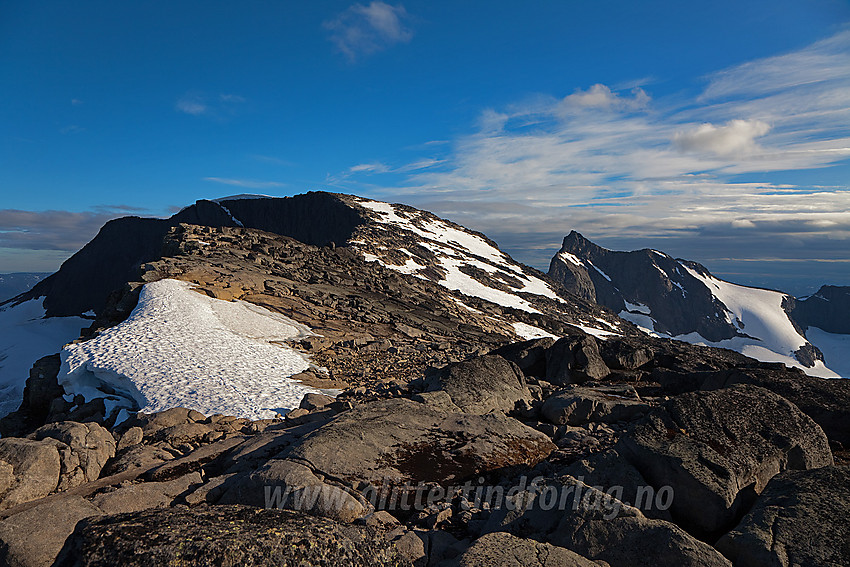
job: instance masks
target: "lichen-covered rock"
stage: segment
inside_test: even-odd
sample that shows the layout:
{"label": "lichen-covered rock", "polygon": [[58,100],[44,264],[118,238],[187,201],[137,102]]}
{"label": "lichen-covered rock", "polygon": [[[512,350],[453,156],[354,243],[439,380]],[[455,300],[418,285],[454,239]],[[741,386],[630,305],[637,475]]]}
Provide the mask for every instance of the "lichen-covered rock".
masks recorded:
{"label": "lichen-covered rock", "polygon": [[715,546],[739,567],[787,567],[799,565],[812,565],[836,567],[850,565],[850,525],[846,520],[850,514],[850,467],[825,467],[807,471],[785,471],[770,481],[753,508],[735,529],[723,536]]}
{"label": "lichen-covered rock", "polygon": [[787,469],[805,470],[832,464],[833,460],[826,436],[818,425],[787,400],[762,388],[746,385],[740,385],[722,390],[684,394],[671,400],[663,407],[652,411],[646,420],[620,440],[620,450],[655,489],[668,485],[676,492],[670,512],[688,529],[710,534],[729,527],[752,502],[773,476]]}
{"label": "lichen-covered rock", "polygon": [[56,567],[91,567],[105,565],[121,565],[125,567],[147,567],[157,565],[209,565],[255,567],[306,565],[387,566],[406,565],[387,542],[369,535],[364,528],[342,525],[327,519],[283,510],[267,510],[237,506],[202,506],[195,508],[167,508],[96,518],[81,522],[67,541],[56,563]]}

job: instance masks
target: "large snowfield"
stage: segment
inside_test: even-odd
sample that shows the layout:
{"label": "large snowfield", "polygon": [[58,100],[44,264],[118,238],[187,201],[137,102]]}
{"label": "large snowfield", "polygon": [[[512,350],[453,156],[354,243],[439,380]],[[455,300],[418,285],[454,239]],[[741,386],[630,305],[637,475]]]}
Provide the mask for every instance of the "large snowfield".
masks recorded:
{"label": "large snowfield", "polygon": [[[281,343],[308,335],[309,329],[281,315],[242,301],[229,302],[208,297],[192,290],[189,283],[166,279],[144,285],[137,306],[127,320],[86,342],[69,345],[63,350],[59,381],[68,394],[81,394],[87,399],[106,398],[108,412],[131,407],[131,399],[142,412],[151,413],[175,407],[188,407],[206,415],[223,414],[252,419],[269,418],[297,406],[305,393],[318,391],[291,379],[292,375],[308,369],[309,363],[305,356]],[[111,389],[117,394],[109,396],[103,392]]]}

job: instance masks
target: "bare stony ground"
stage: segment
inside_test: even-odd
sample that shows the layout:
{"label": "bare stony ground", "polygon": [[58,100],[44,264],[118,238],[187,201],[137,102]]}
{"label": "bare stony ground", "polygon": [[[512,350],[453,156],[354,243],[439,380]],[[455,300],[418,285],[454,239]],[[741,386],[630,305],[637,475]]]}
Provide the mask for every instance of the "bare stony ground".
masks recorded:
{"label": "bare stony ground", "polygon": [[[846,381],[819,380],[779,365],[761,363],[732,352],[652,339],[623,324],[621,335],[600,340],[571,325],[597,317],[613,321],[613,315],[588,302],[538,300],[539,314],[519,312],[449,292],[428,279],[405,276],[365,261],[344,246],[311,246],[280,235],[249,229],[180,224],[167,233],[160,259],[142,265],[138,278],[113,293],[87,336],[128,316],[142,283],[168,277],[195,283],[198,292],[222,299],[242,299],[284,314],[321,334],[294,345],[310,355],[317,369],[299,377],[307,383],[344,390],[336,399],[311,393],[285,418],[258,422],[178,408],[153,415],[141,414],[113,428],[101,405],[65,403],[56,384],[58,357],[45,357],[33,367],[20,411],[0,421],[0,565],[418,565],[422,566],[849,565],[850,530],[838,519],[850,512],[846,491],[850,437],[850,387]],[[522,341],[513,333],[509,320],[525,321],[563,338]]]}

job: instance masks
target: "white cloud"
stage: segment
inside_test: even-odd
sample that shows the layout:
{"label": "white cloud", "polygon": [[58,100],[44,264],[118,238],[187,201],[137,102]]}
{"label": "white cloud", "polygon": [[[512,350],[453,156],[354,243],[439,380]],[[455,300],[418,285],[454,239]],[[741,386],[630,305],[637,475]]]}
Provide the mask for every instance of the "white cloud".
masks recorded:
{"label": "white cloud", "polygon": [[403,5],[393,6],[380,1],[372,1],[368,5],[354,4],[332,20],[325,21],[323,25],[329,32],[330,39],[343,54],[352,61],[362,56],[377,52],[395,44],[409,42],[414,33],[404,24],[408,17]]}
{"label": "white cloud", "polygon": [[220,177],[204,177],[202,180],[223,184],[248,188],[261,188],[282,187],[286,185],[285,183],[271,181],[267,181],[248,179],[222,178]]}
{"label": "white cloud", "polygon": [[640,87],[631,88],[632,97],[623,97],[612,91],[610,87],[602,84],[595,84],[585,91],[579,90],[563,98],[562,105],[568,111],[571,107],[584,108],[623,109],[638,109],[646,107],[651,100],[648,94]]}
{"label": "white cloud", "polygon": [[179,111],[188,114],[197,116],[206,113],[209,107],[204,103],[200,97],[187,95],[179,99],[174,107]]}
{"label": "white cloud", "polygon": [[231,94],[221,94],[214,96],[197,93],[187,93],[177,100],[175,104],[175,109],[180,112],[195,116],[207,115],[208,116],[219,117],[233,112],[236,106],[246,102],[245,98],[239,95]]}
{"label": "white cloud", "polygon": [[673,141],[679,148],[685,151],[702,152],[710,152],[721,156],[728,155],[732,156],[736,155],[751,154],[758,149],[754,139],[766,135],[770,130],[770,125],[757,120],[739,120],[732,120],[721,126],[716,126],[710,123],[704,123],[695,128],[675,134]]}
{"label": "white cloud", "polygon": [[[447,160],[438,169],[411,169],[403,186],[379,190],[369,186],[373,193],[423,206],[500,239],[506,245],[522,241],[522,248],[549,251],[573,227],[594,238],[652,238],[672,242],[713,242],[735,235],[738,248],[781,246],[798,254],[804,244],[814,251],[813,239],[846,259],[850,245],[850,188],[846,185],[826,189],[765,181],[767,173],[850,165],[850,32],[844,32],[798,52],[754,61],[708,76],[705,89],[698,96],[678,95],[655,99],[636,87],[626,94],[599,84],[561,98],[542,96],[504,108],[483,110],[475,132],[452,141]],[[356,173],[349,172],[349,184],[356,182]]]}

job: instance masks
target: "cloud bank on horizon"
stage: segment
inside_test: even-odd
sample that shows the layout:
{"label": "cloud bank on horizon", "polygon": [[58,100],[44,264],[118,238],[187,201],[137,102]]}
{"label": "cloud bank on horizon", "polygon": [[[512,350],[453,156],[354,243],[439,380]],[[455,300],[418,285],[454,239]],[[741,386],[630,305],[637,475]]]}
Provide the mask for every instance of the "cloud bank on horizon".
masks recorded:
{"label": "cloud bank on horizon", "polygon": [[[477,131],[455,141],[449,154],[434,162],[437,167],[414,171],[393,188],[381,188],[380,178],[364,179],[376,194],[420,205],[496,237],[507,249],[538,249],[525,257],[543,265],[568,228],[583,231],[593,238],[620,242],[668,239],[674,244],[699,247],[699,239],[747,242],[750,256],[741,260],[777,260],[790,251],[802,258],[814,251],[814,261],[841,263],[850,271],[850,188],[847,184],[815,185],[780,180],[789,172],[846,164],[850,154],[850,28],[798,51],[753,61],[708,75],[705,88],[695,97],[680,95],[652,99],[650,84],[620,91],[599,83],[561,98],[540,95],[503,108],[483,111]],[[344,177],[404,170],[379,163],[351,167]]]}

